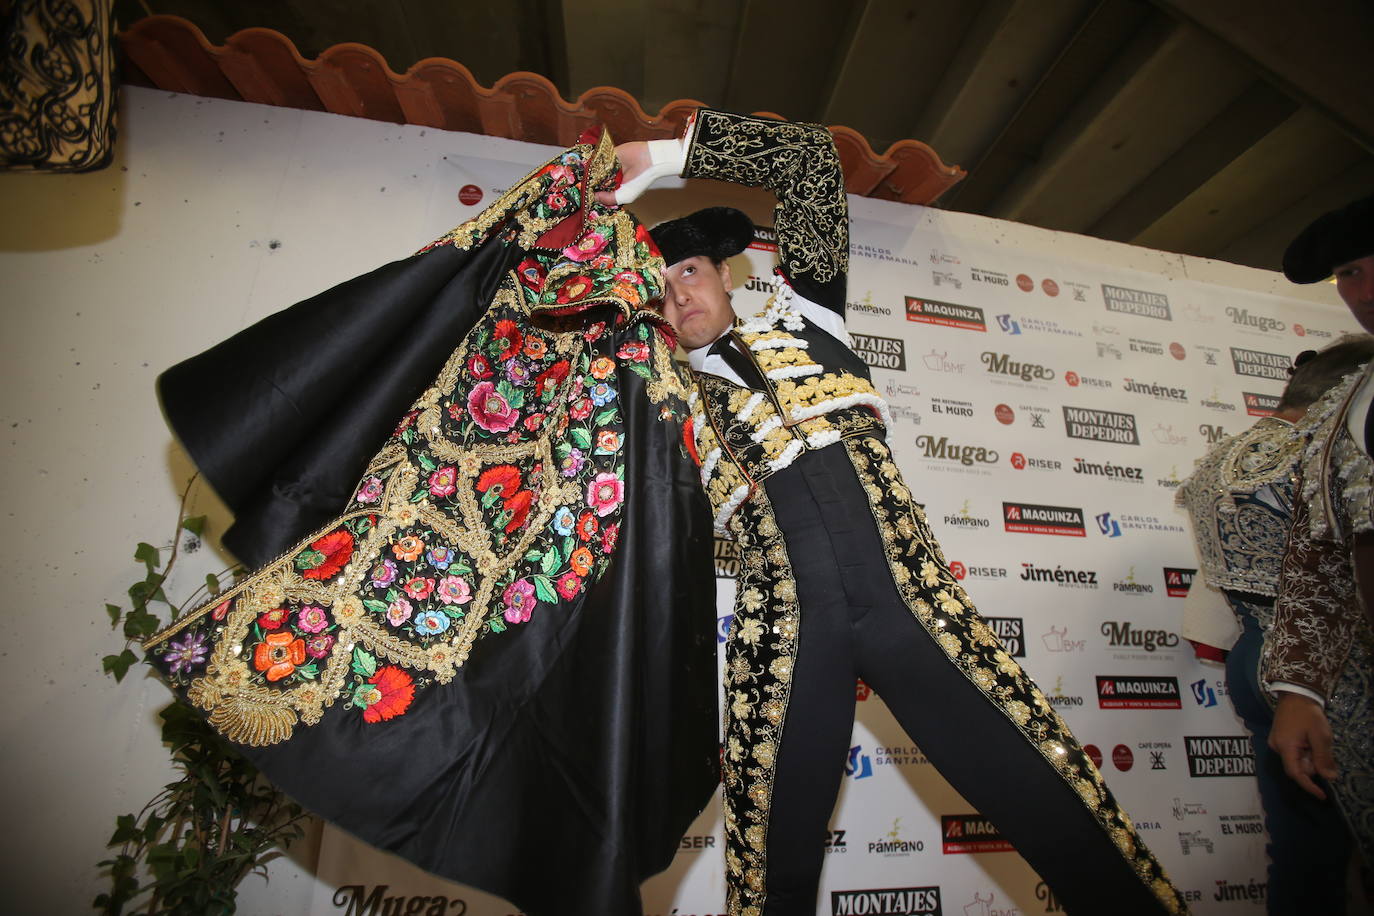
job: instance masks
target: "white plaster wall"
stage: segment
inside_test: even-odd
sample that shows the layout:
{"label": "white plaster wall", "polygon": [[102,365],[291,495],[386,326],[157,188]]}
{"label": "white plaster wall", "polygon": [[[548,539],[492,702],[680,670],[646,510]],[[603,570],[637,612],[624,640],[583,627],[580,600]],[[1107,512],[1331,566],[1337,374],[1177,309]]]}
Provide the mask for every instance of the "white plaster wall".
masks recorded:
{"label": "white plaster wall", "polygon": [[[0,896],[5,912],[81,913],[103,887],[96,868],[117,814],[136,811],[170,775],[154,715],[169,699],[163,686],[137,672],[119,686],[100,673],[100,658],[121,648],[102,610],[140,576],[131,555],[136,541],[169,542],[180,488],[190,470],[162,423],[152,390],[156,373],[272,311],[410,251],[475,212],[454,197],[460,184],[477,183],[485,198],[544,158],[547,148],[336,116],[126,89],[121,100],[119,154],[109,170],[82,176],[0,174],[0,354],[5,579],[10,597],[0,617],[0,758],[7,829],[0,832]],[[1110,264],[1331,304],[1338,302],[1331,286],[1294,288],[1275,274],[959,214],[939,214],[945,224],[966,227],[1021,250]],[[271,882],[249,881],[240,899],[243,914],[305,912],[311,890],[309,843],[271,869]],[[199,488],[194,507],[211,515],[208,544],[189,556],[175,596],[227,561],[210,544],[227,520],[211,493]],[[909,223],[912,209],[903,205],[856,200],[855,210],[869,220]],[[683,209],[682,199],[654,191],[637,210],[650,222]],[[759,199],[713,185],[695,205],[732,199],[763,218]],[[460,143],[469,156],[460,167],[443,158]]]}

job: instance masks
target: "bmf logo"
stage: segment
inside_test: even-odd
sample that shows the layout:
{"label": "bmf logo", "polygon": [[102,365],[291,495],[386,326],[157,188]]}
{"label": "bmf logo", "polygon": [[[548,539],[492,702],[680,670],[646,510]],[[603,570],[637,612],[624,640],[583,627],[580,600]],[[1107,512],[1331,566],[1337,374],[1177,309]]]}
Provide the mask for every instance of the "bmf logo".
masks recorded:
{"label": "bmf logo", "polygon": [[1111,518],[1111,512],[1105,512],[1095,516],[1099,529],[1100,533],[1105,536],[1111,538],[1120,537],[1122,532],[1119,523],[1115,520]]}
{"label": "bmf logo", "polygon": [[1011,335],[1020,335],[1022,332],[1019,323],[1009,313],[996,316],[999,327],[1004,332]]}
{"label": "bmf logo", "polygon": [[871,759],[868,755],[862,753],[862,744],[850,747],[845,765],[845,775],[857,779],[867,778],[873,775]]}

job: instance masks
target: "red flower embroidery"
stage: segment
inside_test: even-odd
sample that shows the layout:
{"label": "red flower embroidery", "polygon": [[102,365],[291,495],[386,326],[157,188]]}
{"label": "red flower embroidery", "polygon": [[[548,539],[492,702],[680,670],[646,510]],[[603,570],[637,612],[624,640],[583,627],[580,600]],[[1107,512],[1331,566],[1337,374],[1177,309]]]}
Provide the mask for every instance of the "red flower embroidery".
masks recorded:
{"label": "red flower embroidery", "polygon": [[649,358],[650,352],[648,344],[642,341],[628,341],[621,346],[617,352],[618,356],[623,359],[628,359],[637,362],[641,362],[645,361]]}
{"label": "red flower embroidery", "polygon": [[504,464],[491,467],[482,473],[478,478],[477,487],[478,491],[484,493],[496,486],[500,486],[503,493],[512,493],[519,488],[521,481],[521,476],[519,471],[514,465]]}
{"label": "red flower embroidery", "polygon": [[565,599],[572,599],[577,595],[581,588],[582,581],[574,572],[568,572],[558,578],[555,583],[555,587],[559,595]]}
{"label": "red flower embroidery", "polygon": [[689,417],[684,421],[682,429],[683,443],[688,454],[694,463],[699,467],[702,464],[695,444],[694,425],[693,420]]}
{"label": "red flower embroidery", "polygon": [[306,657],[305,641],[289,632],[275,632],[266,635],[265,639],[255,647],[253,662],[256,670],[266,673],[266,679],[270,682],[276,682],[292,674],[299,665],[304,664]]}
{"label": "red flower embroidery", "polygon": [[545,275],[545,270],[536,258],[527,258],[518,265],[517,270],[520,281],[527,288],[536,290],[542,287]]}
{"label": "red flower embroidery", "polygon": [[[338,529],[319,538],[310,545],[310,550],[319,557],[307,556],[308,562],[313,563],[313,568],[303,568],[301,572],[302,577],[307,579],[324,580],[331,578],[341,570],[351,557],[354,547],[354,538],[346,529]],[[298,568],[302,565],[298,559]]]}
{"label": "red flower embroidery", "polygon": [[599,522],[597,516],[593,513],[589,511],[583,513],[578,520],[576,527],[576,531],[579,538],[584,542],[588,541],[597,533],[599,526]]}
{"label": "red flower embroidery", "polygon": [[259,627],[263,630],[276,630],[283,626],[289,616],[289,612],[286,608],[278,607],[261,613],[258,617],[257,622]]}
{"label": "red flower embroidery", "polygon": [[572,571],[580,576],[585,576],[591,568],[593,561],[593,556],[587,548],[583,547],[578,547],[571,555],[569,560]]}
{"label": "red flower embroidery", "polygon": [[482,380],[490,378],[494,375],[494,371],[489,360],[484,356],[480,354],[476,354],[469,359],[467,368],[470,375],[478,380]]}
{"label": "red flower embroidery", "polygon": [[412,677],[403,669],[390,664],[378,670],[367,682],[376,688],[368,694],[369,703],[364,711],[363,717],[366,722],[373,723],[389,720],[406,712],[414,697],[414,683]]}
{"label": "red flower embroidery", "polygon": [[566,360],[560,360],[538,375],[535,380],[535,394],[542,399],[546,399],[552,396],[553,390],[565,380],[570,368],[570,363]]}
{"label": "red flower embroidery", "polygon": [[613,523],[605,527],[602,532],[602,552],[609,555],[614,552],[618,539],[619,523]]}
{"label": "red flower embroidery", "polygon": [[585,297],[593,289],[593,279],[585,275],[579,274],[564,281],[559,287],[556,297],[556,303],[568,303],[577,301]]}
{"label": "red flower embroidery", "polygon": [[504,530],[509,533],[523,526],[531,509],[533,497],[532,491],[522,490],[504,500],[504,506],[511,514],[511,518],[506,524]]}
{"label": "red flower embroidery", "polygon": [[502,342],[503,348],[496,358],[497,362],[503,362],[518,353],[523,343],[523,336],[518,326],[512,319],[499,320],[493,332],[493,340]]}

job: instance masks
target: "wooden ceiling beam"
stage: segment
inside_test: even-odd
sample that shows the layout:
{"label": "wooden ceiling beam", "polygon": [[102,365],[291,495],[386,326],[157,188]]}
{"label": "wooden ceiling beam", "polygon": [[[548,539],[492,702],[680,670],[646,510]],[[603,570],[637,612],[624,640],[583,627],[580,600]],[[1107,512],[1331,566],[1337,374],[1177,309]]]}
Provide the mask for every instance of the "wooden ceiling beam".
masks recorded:
{"label": "wooden ceiling beam", "polygon": [[1294,114],[1298,104],[1263,81],[1256,81],[1101,217],[1088,230],[1088,235],[1116,241],[1130,242],[1139,236],[1161,217],[1262,138]]}

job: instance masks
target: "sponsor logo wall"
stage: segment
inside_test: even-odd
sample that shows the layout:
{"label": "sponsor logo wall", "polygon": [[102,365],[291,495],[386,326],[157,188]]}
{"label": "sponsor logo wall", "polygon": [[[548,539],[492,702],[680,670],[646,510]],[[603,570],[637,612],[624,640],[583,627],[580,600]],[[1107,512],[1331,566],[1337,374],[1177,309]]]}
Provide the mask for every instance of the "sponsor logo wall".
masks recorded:
{"label": "sponsor logo wall", "polygon": [[[1266,865],[1248,737],[1226,697],[1222,669],[1199,663],[1180,633],[1181,610],[1197,566],[1184,512],[1173,505],[1175,490],[1210,444],[1272,412],[1295,353],[1328,344],[1356,326],[1341,309],[1100,263],[1024,253],[968,230],[984,223],[885,205],[879,221],[854,218],[847,329],[893,411],[888,441],[958,578],[998,635],[1097,759],[1110,786],[1198,914],[1225,913],[1263,893]],[[987,822],[951,789],[866,684],[858,684],[856,722],[828,835],[817,914],[1033,914],[1062,912],[1052,893]],[[474,891],[440,882],[327,830],[313,914],[381,911],[387,897],[464,902],[469,916],[513,916],[515,908]],[[719,795],[691,828],[670,869],[645,885],[645,913],[655,916],[725,913]],[[750,249],[733,302],[742,315],[764,306],[774,255],[760,244]],[[717,620],[719,642],[728,634],[738,558],[731,543],[716,544]]]}

